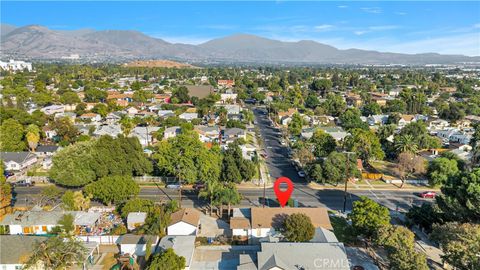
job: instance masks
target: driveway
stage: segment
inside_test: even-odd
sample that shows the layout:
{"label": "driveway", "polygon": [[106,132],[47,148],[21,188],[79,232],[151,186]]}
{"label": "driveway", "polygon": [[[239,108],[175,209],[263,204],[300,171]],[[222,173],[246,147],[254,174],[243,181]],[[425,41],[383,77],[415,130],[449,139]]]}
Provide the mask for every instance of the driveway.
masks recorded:
{"label": "driveway", "polygon": [[211,217],[207,215],[201,215],[200,219],[201,229],[198,235],[200,237],[215,237],[219,235],[224,235],[228,236],[231,235],[231,231],[229,227],[229,224],[222,220],[217,218]]}

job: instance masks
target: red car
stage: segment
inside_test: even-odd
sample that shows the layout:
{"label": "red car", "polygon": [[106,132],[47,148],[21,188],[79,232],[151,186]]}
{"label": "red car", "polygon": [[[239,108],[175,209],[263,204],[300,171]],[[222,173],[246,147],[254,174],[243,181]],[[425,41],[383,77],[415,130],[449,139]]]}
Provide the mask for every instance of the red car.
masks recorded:
{"label": "red car", "polygon": [[431,199],[435,198],[436,194],[436,192],[431,191],[427,191],[422,193],[421,192],[420,197],[425,198],[433,198]]}

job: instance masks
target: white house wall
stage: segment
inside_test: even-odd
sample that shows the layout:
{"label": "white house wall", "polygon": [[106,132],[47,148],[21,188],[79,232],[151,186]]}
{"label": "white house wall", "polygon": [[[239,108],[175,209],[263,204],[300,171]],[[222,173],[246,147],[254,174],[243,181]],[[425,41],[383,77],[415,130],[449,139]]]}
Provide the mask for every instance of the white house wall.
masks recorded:
{"label": "white house wall", "polygon": [[196,235],[196,226],[180,221],[181,222],[176,223],[172,225],[167,228],[167,234],[170,235]]}

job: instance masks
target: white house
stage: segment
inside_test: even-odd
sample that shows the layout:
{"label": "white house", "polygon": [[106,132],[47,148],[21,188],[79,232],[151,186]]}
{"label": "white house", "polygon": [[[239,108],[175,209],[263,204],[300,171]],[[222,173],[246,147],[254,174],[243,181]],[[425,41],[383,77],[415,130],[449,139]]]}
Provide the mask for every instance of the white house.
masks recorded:
{"label": "white house", "polygon": [[23,61],[21,61],[10,59],[9,62],[6,62],[0,61],[0,69],[4,70],[13,71],[19,71],[28,70],[29,72],[32,71],[32,63]]}
{"label": "white house", "polygon": [[416,120],[414,115],[407,115],[405,114],[400,117],[398,124],[399,127],[402,128],[408,124],[412,123],[410,122],[415,122]]}
{"label": "white house", "polygon": [[88,120],[92,122],[93,123],[101,121],[102,117],[98,114],[94,113],[85,113],[80,116],[80,119],[84,120]]}
{"label": "white house", "polygon": [[198,125],[194,127],[194,131],[196,131],[199,135],[199,137],[200,141],[205,142],[211,142],[218,141],[220,133],[220,130],[218,126],[206,126]]}
{"label": "white house", "polygon": [[301,269],[318,269],[341,270],[350,270],[350,265],[345,248],[343,243],[295,243],[289,242],[269,243],[265,242],[261,244],[261,250],[257,254],[257,261],[258,269],[267,270]]}
{"label": "white house", "polygon": [[5,166],[5,170],[10,171],[21,171],[37,163],[37,156],[34,154],[30,152],[0,152],[0,157],[3,161]]}
{"label": "white house", "polygon": [[41,109],[39,110],[48,115],[53,115],[57,113],[64,113],[65,111],[65,107],[62,105],[50,105],[52,106],[48,106]]}
{"label": "white house", "polygon": [[302,213],[309,216],[315,228],[321,228],[329,230],[334,230],[330,222],[327,210],[324,208],[251,208],[249,214],[247,208],[240,211],[235,211],[230,224],[233,236],[245,237],[257,239],[267,237],[276,236],[280,233],[275,230],[282,224],[284,219],[289,215],[295,213]]}
{"label": "white house", "polygon": [[176,212],[171,215],[171,221],[167,229],[167,235],[196,235],[201,213],[197,210],[193,208],[184,208]]}
{"label": "white house", "polygon": [[116,243],[122,253],[139,256],[145,256],[146,251],[147,243],[151,242],[151,249],[152,255],[155,251],[155,248],[159,239],[158,236],[152,235],[142,235],[124,234],[118,238]]}
{"label": "white house", "polygon": [[236,93],[222,93],[220,98],[220,102],[222,103],[229,104],[237,103],[236,102],[238,94]]}
{"label": "white house", "polygon": [[133,230],[143,225],[147,216],[147,213],[145,212],[132,212],[128,214],[127,219],[127,226],[128,230]]}
{"label": "white house", "polygon": [[189,122],[194,119],[198,118],[198,113],[192,113],[186,112],[179,115],[180,120],[181,119],[183,119]]}
{"label": "white house", "polygon": [[169,127],[164,130],[164,139],[167,139],[175,137],[179,134],[181,133],[181,128],[178,126],[172,126],[174,127]]}
{"label": "white house", "polygon": [[368,117],[367,118],[367,122],[370,126],[377,125],[382,125],[386,124],[389,116],[387,115],[372,115]]}

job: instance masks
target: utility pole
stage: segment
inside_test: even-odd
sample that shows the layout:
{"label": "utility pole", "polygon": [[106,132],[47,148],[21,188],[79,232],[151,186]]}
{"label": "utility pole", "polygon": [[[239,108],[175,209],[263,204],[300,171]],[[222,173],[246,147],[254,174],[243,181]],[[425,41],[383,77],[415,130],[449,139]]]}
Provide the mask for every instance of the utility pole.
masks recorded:
{"label": "utility pole", "polygon": [[347,212],[346,211],[347,193],[348,184],[349,174],[349,157],[352,152],[345,152],[347,157],[346,160],[346,176],[344,190],[344,196],[343,209],[343,213]]}
{"label": "utility pole", "polygon": [[263,185],[263,199],[264,197],[263,204],[263,208],[265,208],[266,200],[266,183],[264,179],[262,177]]}

